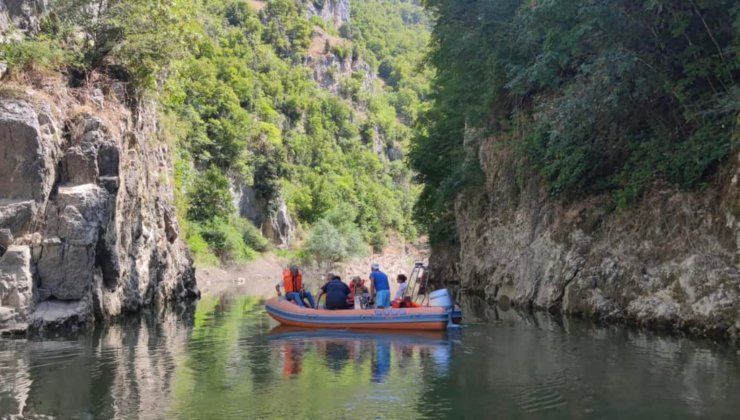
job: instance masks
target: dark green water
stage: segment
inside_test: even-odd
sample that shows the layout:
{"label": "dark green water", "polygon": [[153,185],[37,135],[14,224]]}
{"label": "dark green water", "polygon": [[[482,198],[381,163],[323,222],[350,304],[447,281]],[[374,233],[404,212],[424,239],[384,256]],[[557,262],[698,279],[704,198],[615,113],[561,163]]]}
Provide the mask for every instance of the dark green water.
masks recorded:
{"label": "dark green water", "polygon": [[205,298],[195,307],[135,318],[73,339],[0,341],[0,412],[6,417],[52,416],[62,418],[459,418],[737,418],[740,414],[740,351],[734,346],[658,335],[616,327],[598,327],[588,322],[498,311],[468,304],[466,327],[452,334],[406,334],[298,331],[277,328],[265,314],[260,303],[252,298]]}

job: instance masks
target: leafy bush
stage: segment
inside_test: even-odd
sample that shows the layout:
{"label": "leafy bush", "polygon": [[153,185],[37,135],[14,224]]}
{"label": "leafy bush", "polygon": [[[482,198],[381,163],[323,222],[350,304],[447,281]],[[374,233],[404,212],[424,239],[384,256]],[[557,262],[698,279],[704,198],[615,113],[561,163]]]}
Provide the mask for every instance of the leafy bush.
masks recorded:
{"label": "leafy bush", "polygon": [[241,218],[233,218],[236,220],[232,220],[232,224],[238,227],[241,232],[243,241],[250,248],[258,252],[265,252],[270,250],[270,243],[262,234],[260,230],[249,221]]}
{"label": "leafy bush", "polygon": [[314,261],[322,268],[329,268],[335,263],[346,260],[351,257],[363,255],[367,253],[367,247],[360,231],[352,224],[336,226],[328,219],[322,219],[314,225],[303,247],[303,252]]}
{"label": "leafy bush", "polygon": [[212,266],[216,266],[220,264],[220,260],[212,251],[208,243],[201,235],[197,229],[190,228],[186,233],[185,238],[194,260],[195,265],[199,267]]}
{"label": "leafy bush", "polygon": [[194,180],[193,185],[190,187],[188,200],[189,204],[187,215],[190,220],[202,222],[216,218],[227,219],[235,210],[232,202],[232,198],[229,188],[229,181],[217,168],[212,167]]}
{"label": "leafy bush", "polygon": [[222,262],[238,261],[244,261],[254,259],[256,252],[245,243],[243,232],[225,219],[215,218],[200,224],[196,227],[198,233],[208,244],[210,249],[220,258]]}
{"label": "leafy bush", "polygon": [[19,71],[40,70],[45,71],[56,70],[70,63],[72,59],[69,52],[61,48],[59,41],[44,37],[40,37],[35,39],[30,39],[16,40],[5,43],[0,43],[0,59],[6,63],[11,71]]}

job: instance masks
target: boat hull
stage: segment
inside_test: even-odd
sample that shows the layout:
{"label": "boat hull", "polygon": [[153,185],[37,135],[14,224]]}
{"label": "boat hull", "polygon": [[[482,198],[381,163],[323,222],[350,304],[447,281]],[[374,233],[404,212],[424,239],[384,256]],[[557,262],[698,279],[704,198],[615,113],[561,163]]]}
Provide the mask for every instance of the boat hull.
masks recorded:
{"label": "boat hull", "polygon": [[335,310],[313,309],[300,307],[282,298],[274,298],[266,301],[266,308],[269,315],[283,325],[306,328],[364,329],[387,330],[446,330],[450,316],[447,309],[436,307],[407,308],[368,309],[362,310]]}

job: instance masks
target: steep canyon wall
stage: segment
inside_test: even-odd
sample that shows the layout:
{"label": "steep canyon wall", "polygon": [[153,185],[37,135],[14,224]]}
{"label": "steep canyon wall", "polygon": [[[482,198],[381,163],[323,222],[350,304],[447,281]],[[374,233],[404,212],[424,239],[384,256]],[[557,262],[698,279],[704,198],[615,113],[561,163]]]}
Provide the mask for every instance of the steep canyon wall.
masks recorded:
{"label": "steep canyon wall", "polygon": [[515,305],[655,327],[689,331],[694,334],[737,338],[740,334],[740,156],[735,152],[705,189],[689,192],[659,184],[654,185],[634,207],[617,211],[607,195],[566,203],[553,199],[537,179],[517,176],[513,154],[488,143],[481,149],[481,161],[486,177],[485,186],[459,196],[456,202],[456,221],[460,247],[437,247],[431,260],[440,270],[440,277],[457,278],[466,292]]}
{"label": "steep canyon wall", "polygon": [[152,106],[125,107],[116,97],[115,86],[73,89],[53,80],[43,89],[21,88],[0,100],[0,328],[25,329],[44,329],[61,326],[76,327],[137,310],[150,304],[196,296],[194,270],[186,247],[180,238],[173,202],[169,145],[158,140],[156,112]]}

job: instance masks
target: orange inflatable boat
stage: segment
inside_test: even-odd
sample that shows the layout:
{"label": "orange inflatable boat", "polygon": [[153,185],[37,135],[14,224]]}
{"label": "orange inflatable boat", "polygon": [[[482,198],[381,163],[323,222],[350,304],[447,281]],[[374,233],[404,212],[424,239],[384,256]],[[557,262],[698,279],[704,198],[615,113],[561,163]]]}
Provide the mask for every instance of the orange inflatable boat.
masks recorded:
{"label": "orange inflatable boat", "polygon": [[446,330],[450,322],[457,323],[461,322],[461,313],[458,307],[452,308],[426,306],[411,308],[361,309],[335,310],[316,309],[301,307],[283,298],[272,298],[266,302],[266,310],[271,317],[283,325],[308,328],[361,329],[390,330]]}

